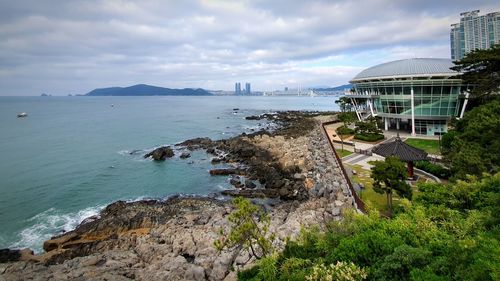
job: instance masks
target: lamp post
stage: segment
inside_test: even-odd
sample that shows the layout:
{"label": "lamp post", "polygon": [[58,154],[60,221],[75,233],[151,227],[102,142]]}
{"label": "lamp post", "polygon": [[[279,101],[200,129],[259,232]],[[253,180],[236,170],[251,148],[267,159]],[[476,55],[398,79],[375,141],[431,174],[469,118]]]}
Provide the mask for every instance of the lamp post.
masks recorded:
{"label": "lamp post", "polygon": [[440,154],[442,154],[441,141],[442,128],[440,126],[439,131],[438,138],[438,142]]}

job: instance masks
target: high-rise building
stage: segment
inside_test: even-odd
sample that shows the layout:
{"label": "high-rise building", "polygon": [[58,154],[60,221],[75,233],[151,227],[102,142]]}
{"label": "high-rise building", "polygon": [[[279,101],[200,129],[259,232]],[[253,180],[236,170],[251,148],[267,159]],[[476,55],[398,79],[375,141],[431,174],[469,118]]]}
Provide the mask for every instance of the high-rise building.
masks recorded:
{"label": "high-rise building", "polygon": [[251,85],[250,83],[246,83],[245,86],[245,92],[247,95],[251,94]]}
{"label": "high-rise building", "polygon": [[475,11],[465,12],[460,14],[461,18],[459,23],[452,24],[450,34],[451,56],[452,60],[460,60],[468,53],[477,49],[488,49],[494,45],[500,43],[500,12],[494,12],[479,16],[479,10],[473,10]]}
{"label": "high-rise building", "polygon": [[241,95],[241,83],[237,82],[235,84],[235,95]]}

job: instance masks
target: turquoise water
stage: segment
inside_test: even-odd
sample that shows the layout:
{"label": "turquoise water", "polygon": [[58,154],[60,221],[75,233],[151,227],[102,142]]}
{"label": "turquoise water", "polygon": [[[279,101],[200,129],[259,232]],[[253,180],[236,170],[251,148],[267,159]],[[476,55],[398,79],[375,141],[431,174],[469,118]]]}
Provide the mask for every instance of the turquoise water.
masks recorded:
{"label": "turquoise water", "polygon": [[[117,200],[135,200],[147,198],[163,198],[175,194],[193,194],[206,195],[230,187],[226,177],[210,177],[207,171],[211,168],[210,157],[203,152],[193,152],[191,158],[183,160],[175,157],[164,162],[156,162],[141,158],[144,153],[160,145],[170,145],[194,137],[226,138],[253,129],[258,129],[262,122],[245,120],[245,116],[278,110],[337,110],[334,97],[117,97],[0,97],[0,247],[22,248],[29,247],[40,252],[43,241],[60,232],[71,230],[85,218],[95,214],[106,205]],[[19,112],[28,112],[28,118],[16,118]],[[235,113],[234,108],[241,109]]]}

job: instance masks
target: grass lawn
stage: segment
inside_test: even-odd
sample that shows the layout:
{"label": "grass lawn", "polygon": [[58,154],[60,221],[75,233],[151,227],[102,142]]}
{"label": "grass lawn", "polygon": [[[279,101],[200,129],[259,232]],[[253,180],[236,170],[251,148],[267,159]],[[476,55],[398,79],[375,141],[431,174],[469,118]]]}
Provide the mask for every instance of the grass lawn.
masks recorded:
{"label": "grass lawn", "polygon": [[423,150],[430,154],[440,154],[439,144],[438,140],[419,139],[413,138],[408,138],[405,142],[409,145]]}
{"label": "grass lawn", "polygon": [[353,153],[353,152],[347,150],[337,149],[336,150],[336,151],[338,154],[340,158],[342,158],[349,155]]}
{"label": "grass lawn", "polygon": [[[370,202],[372,206],[381,211],[387,211],[387,204],[386,195],[377,193],[373,189],[373,181],[370,176],[371,171],[363,169],[361,165],[349,165],[352,169],[352,170],[356,171],[356,175],[353,176],[352,180],[357,183],[361,183],[364,187],[359,194],[362,201],[366,203]],[[392,204],[396,205],[397,203],[394,199]]]}
{"label": "grass lawn", "polygon": [[[385,194],[381,194],[374,191],[373,186],[373,181],[370,175],[372,171],[364,169],[361,165],[348,165],[352,170],[356,171],[356,175],[351,178],[353,182],[357,183],[361,183],[364,187],[359,194],[361,200],[367,204],[369,204],[378,210],[382,212],[388,212],[387,203],[387,199]],[[400,203],[401,198],[394,192],[393,195],[393,208],[396,208]],[[414,185],[413,190],[414,195],[418,193],[418,189]]]}

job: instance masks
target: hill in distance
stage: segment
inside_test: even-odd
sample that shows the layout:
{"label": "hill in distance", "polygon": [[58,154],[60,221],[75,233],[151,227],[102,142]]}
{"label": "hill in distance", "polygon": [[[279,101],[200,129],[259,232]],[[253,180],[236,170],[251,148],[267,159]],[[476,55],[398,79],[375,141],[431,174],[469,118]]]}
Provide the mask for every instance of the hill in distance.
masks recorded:
{"label": "hill in distance", "polygon": [[200,88],[196,89],[189,88],[181,89],[173,89],[154,86],[142,84],[132,86],[128,87],[117,87],[103,88],[95,89],[84,95],[87,96],[208,96],[213,95],[205,90]]}
{"label": "hill in distance", "polygon": [[348,90],[352,88],[352,84],[346,84],[344,85],[343,85],[335,87],[319,87],[315,88],[315,90],[320,91],[343,91]]}

